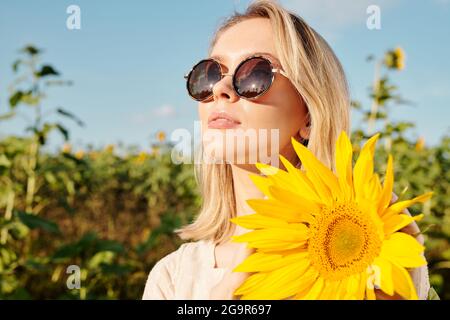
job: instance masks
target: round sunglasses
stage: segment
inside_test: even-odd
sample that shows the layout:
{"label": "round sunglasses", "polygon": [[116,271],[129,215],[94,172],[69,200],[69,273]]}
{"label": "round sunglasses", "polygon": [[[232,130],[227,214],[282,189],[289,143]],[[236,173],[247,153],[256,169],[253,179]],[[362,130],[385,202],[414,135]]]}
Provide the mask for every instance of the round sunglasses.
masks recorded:
{"label": "round sunglasses", "polygon": [[273,82],[277,72],[287,77],[286,73],[282,70],[274,67],[270,60],[261,56],[251,56],[240,62],[233,74],[227,74],[223,73],[221,65],[219,62],[211,58],[202,60],[193,66],[190,72],[184,76],[187,81],[186,85],[188,93],[194,100],[201,101],[205,101],[212,97],[214,85],[226,76],[232,76],[233,87],[237,95],[242,98],[251,100],[259,97],[268,91]]}

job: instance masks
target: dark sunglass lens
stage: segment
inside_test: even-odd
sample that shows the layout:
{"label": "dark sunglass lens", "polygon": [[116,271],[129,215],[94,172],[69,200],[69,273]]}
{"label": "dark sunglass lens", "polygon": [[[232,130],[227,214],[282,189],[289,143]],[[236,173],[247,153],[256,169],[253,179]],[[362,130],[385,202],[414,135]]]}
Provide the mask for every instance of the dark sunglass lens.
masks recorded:
{"label": "dark sunglass lens", "polygon": [[267,60],[260,58],[253,58],[246,61],[240,65],[236,71],[235,78],[235,86],[238,93],[242,96],[246,98],[253,98],[261,94],[267,90],[270,86],[272,81],[272,69],[270,64]]}
{"label": "dark sunglass lens", "polygon": [[201,101],[209,97],[212,93],[213,86],[221,79],[221,72],[219,64],[217,62],[209,60],[201,62],[194,67],[188,79],[187,87],[190,94],[195,100]]}

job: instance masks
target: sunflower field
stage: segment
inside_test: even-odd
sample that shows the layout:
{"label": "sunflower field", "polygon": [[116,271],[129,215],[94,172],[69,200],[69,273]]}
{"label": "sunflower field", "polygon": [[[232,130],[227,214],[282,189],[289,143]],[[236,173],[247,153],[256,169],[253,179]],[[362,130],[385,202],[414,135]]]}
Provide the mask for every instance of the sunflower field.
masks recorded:
{"label": "sunflower field", "polygon": [[[52,109],[46,105],[46,91],[51,86],[71,86],[71,81],[60,80],[60,74],[54,66],[39,63],[43,51],[30,44],[22,49],[21,56],[11,65],[18,78],[2,94],[8,96],[9,106],[0,106],[0,125],[24,112],[32,119],[21,135],[0,136],[0,299],[141,299],[148,273],[156,261],[179,246],[183,242],[171,232],[176,228],[191,221],[200,208],[200,200],[194,176],[193,165],[173,163],[171,159],[172,144],[166,138],[166,132],[156,132],[150,151],[144,151],[132,146],[108,145],[100,149],[88,146],[84,149],[73,150],[67,123],[74,122],[81,127],[85,124],[72,111],[59,107]],[[442,299],[450,299],[450,200],[450,137],[446,133],[438,144],[428,145],[423,138],[414,139],[410,136],[419,136],[410,122],[393,122],[388,112],[397,105],[409,102],[401,97],[399,88],[392,82],[396,72],[404,72],[404,53],[400,47],[387,51],[383,57],[369,57],[368,62],[374,64],[376,77],[369,89],[371,105],[364,105],[356,100],[352,102],[353,113],[360,115],[361,123],[355,123],[351,138],[356,159],[360,147],[375,131],[381,133],[376,153],[375,167],[382,178],[389,153],[394,157],[395,191],[400,200],[409,199],[432,190],[434,196],[423,205],[413,206],[410,211],[414,214],[423,213],[425,217],[418,223],[426,240],[426,255],[429,265],[431,283]],[[61,134],[65,142],[57,153],[46,151],[49,134]],[[73,286],[73,265],[79,274],[79,286]]]}

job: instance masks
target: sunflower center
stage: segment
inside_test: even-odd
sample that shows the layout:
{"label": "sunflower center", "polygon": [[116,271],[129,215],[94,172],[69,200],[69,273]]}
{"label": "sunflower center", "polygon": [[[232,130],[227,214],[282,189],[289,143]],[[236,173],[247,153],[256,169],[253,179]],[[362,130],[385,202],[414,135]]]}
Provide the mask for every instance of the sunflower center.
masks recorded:
{"label": "sunflower center", "polygon": [[310,227],[311,233],[308,248],[313,266],[318,270],[322,277],[331,280],[340,280],[350,275],[363,272],[367,267],[380,252],[381,240],[378,235],[374,224],[369,215],[365,215],[354,203],[346,203],[337,205],[332,208],[324,207]]}

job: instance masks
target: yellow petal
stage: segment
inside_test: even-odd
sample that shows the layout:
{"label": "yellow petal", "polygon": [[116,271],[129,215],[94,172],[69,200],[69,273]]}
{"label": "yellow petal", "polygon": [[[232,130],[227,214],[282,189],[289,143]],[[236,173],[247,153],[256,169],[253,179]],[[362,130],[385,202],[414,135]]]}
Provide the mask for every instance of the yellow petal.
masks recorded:
{"label": "yellow petal", "polygon": [[288,171],[296,187],[292,191],[312,200],[316,202],[322,202],[319,196],[315,190],[314,186],[304,172],[297,168],[292,165],[287,159],[280,155],[280,159]]}
{"label": "yellow petal", "polygon": [[422,266],[428,264],[422,254],[425,248],[414,238],[406,233],[400,232],[396,232],[383,242],[380,254],[380,258],[381,257],[399,265],[403,267],[410,268],[414,268]]}
{"label": "yellow petal", "polygon": [[396,293],[407,299],[417,300],[418,298],[417,293],[410,275],[406,269],[400,266],[393,262],[392,267],[392,277],[394,284],[394,289]]}
{"label": "yellow petal", "polygon": [[377,277],[379,277],[379,274],[377,274],[378,269],[374,269],[372,265],[369,265],[366,269],[367,278],[365,286],[365,296],[367,300],[376,300],[375,289],[375,285],[377,282]]}
{"label": "yellow petal", "polygon": [[366,289],[366,299],[369,300],[376,300],[376,296],[374,290],[374,288],[370,286],[367,286]]}
{"label": "yellow petal", "polygon": [[382,215],[384,219],[392,215],[397,214],[416,203],[422,202],[420,203],[422,203],[431,198],[433,192],[430,192],[423,194],[412,199],[403,201],[397,202],[388,207]]}
{"label": "yellow petal", "polygon": [[295,189],[296,185],[294,183],[291,175],[287,172],[279,168],[271,166],[267,164],[260,163],[256,163],[255,165],[263,174],[267,176],[267,180],[268,178],[271,183],[272,184],[280,185],[291,188],[291,189]]}
{"label": "yellow petal", "polygon": [[361,275],[359,274],[353,274],[348,277],[348,282],[347,280],[346,286],[343,286],[339,289],[343,292],[341,294],[345,300],[363,300],[364,298],[364,289],[362,290],[360,289],[361,279]]}
{"label": "yellow petal", "polygon": [[303,298],[303,299],[308,300],[316,300],[320,295],[324,287],[325,282],[323,278],[319,276],[313,285],[310,290]]}
{"label": "yellow petal", "polygon": [[379,133],[370,138],[364,145],[356,162],[353,170],[354,188],[355,195],[357,200],[363,198],[367,198],[366,191],[364,187],[367,181],[372,177],[373,173],[373,160],[376,142],[379,136]]}
{"label": "yellow petal", "polygon": [[358,204],[362,212],[371,217],[371,221],[373,222],[380,240],[383,240],[385,236],[384,235],[383,222],[376,211],[376,207],[372,201],[368,200],[360,200]]}
{"label": "yellow petal", "polygon": [[372,268],[376,270],[376,272],[380,272],[378,276],[380,289],[387,294],[391,296],[395,295],[394,294],[394,287],[392,277],[392,267],[390,262],[382,258],[378,257],[377,256],[374,260]]}
{"label": "yellow petal", "polygon": [[268,273],[268,276],[260,283],[258,287],[241,298],[242,300],[259,299],[268,299],[275,300],[284,299],[292,296],[298,292],[302,285],[301,276],[306,271],[309,266],[309,259],[303,259],[296,262],[292,262],[285,266]]}
{"label": "yellow petal", "polygon": [[268,190],[268,187],[274,183],[269,179],[269,178],[254,174],[250,174],[249,176],[252,181],[258,189],[262,191],[266,196],[270,196],[270,194]]}
{"label": "yellow petal", "polygon": [[342,300],[346,300],[347,298],[345,297],[347,292],[348,284],[351,278],[351,276],[349,276],[345,278],[337,282],[339,282],[335,290],[334,298],[333,296],[331,299]]}
{"label": "yellow petal", "polygon": [[390,235],[392,233],[396,232],[401,229],[405,227],[411,223],[415,221],[419,221],[424,216],[423,214],[417,215],[413,217],[406,214],[399,214],[395,215],[391,215],[385,219],[383,219],[384,225],[384,231],[386,235]]}
{"label": "yellow petal", "polygon": [[273,199],[249,199],[245,202],[257,213],[277,219],[283,220],[289,222],[302,222],[302,215],[300,215],[298,209],[279,202]]}
{"label": "yellow petal", "polygon": [[378,212],[384,212],[385,209],[389,206],[392,196],[394,178],[393,171],[393,160],[392,155],[389,155],[387,164],[386,173],[385,177],[382,191],[380,197],[378,209]]}
{"label": "yellow petal", "polygon": [[257,273],[250,276],[235,290],[234,294],[237,295],[242,295],[252,291],[256,288],[267,278],[268,274],[269,273]]}
{"label": "yellow petal", "polygon": [[323,199],[327,199],[331,197],[328,201],[329,204],[331,204],[333,200],[342,199],[342,195],[337,178],[332,171],[319,161],[312,153],[312,152],[293,138],[291,140],[295,150],[302,162],[303,167],[306,169],[306,175],[311,177],[311,181],[314,185],[315,189],[318,193]]}
{"label": "yellow petal", "polygon": [[296,263],[305,259],[309,253],[303,252],[282,257],[284,256],[277,254],[273,254],[257,252],[247,258],[239,265],[232,272],[266,272],[275,270],[290,264]]}
{"label": "yellow petal", "polygon": [[249,215],[244,215],[234,218],[230,219],[230,221],[244,228],[249,229],[256,229],[276,227],[289,227],[289,225],[286,221],[267,216],[260,214],[247,214]]}
{"label": "yellow petal", "polygon": [[366,290],[368,278],[368,276],[367,272],[361,272],[359,275],[359,282],[357,291],[356,296],[359,300],[361,300],[365,299],[366,294]]}
{"label": "yellow petal", "polygon": [[279,175],[279,178],[285,177],[283,175],[283,173],[287,173],[281,169],[277,167],[272,166],[268,164],[257,162],[255,165],[260,172],[267,176],[274,176]]}
{"label": "yellow petal", "polygon": [[315,203],[306,198],[300,196],[287,190],[285,190],[275,186],[271,186],[269,189],[274,198],[282,203],[288,204],[288,205],[298,209],[299,221],[306,222],[310,222],[314,219],[312,215],[320,213],[320,207]]}
{"label": "yellow petal", "polygon": [[337,140],[336,145],[336,151],[335,162],[336,170],[338,177],[339,184],[342,191],[343,195],[345,201],[349,201],[353,199],[352,157],[352,146],[350,141],[345,131],[342,131]]}
{"label": "yellow petal", "polygon": [[365,198],[373,202],[375,202],[379,200],[380,196],[382,190],[378,174],[374,173],[371,178],[369,178],[365,186]]}
{"label": "yellow petal", "polygon": [[298,300],[304,299],[306,295],[310,292],[311,288],[316,281],[319,275],[317,271],[312,267],[311,267],[302,275],[301,280],[301,285],[298,290],[298,292],[293,298],[293,299]]}
{"label": "yellow petal", "polygon": [[322,300],[336,300],[338,299],[337,292],[340,282],[341,281],[329,281],[325,280],[324,283],[323,289],[317,299]]}
{"label": "yellow petal", "polygon": [[302,224],[298,224],[296,228],[289,229],[285,228],[278,228],[262,229],[249,232],[242,235],[232,237],[234,242],[248,242],[248,247],[253,248],[257,248],[262,251],[267,252],[284,249],[293,249],[304,245],[309,237],[309,228]]}
{"label": "yellow petal", "polygon": [[[295,248],[291,249],[287,249],[273,250],[270,251],[270,254],[274,254],[284,256],[290,255],[294,254],[307,252],[308,250],[307,246],[302,246]],[[263,251],[258,251],[261,252],[265,252]]]}

